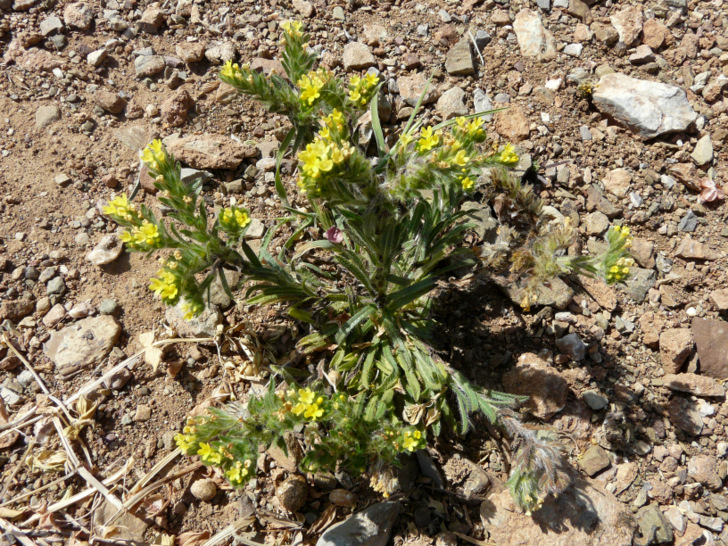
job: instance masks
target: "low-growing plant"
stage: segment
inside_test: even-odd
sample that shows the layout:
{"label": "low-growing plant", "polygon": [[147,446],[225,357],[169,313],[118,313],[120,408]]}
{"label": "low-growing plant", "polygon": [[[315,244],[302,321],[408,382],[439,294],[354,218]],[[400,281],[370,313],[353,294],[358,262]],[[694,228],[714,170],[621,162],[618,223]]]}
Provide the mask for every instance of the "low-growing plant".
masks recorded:
{"label": "low-growing plant", "polygon": [[[251,397],[246,406],[228,406],[191,419],[176,441],[185,452],[221,469],[234,486],[241,486],[254,476],[259,445],[284,445],[284,433],[302,430],[307,452],[301,464],[302,471],[342,468],[370,472],[374,488],[388,495],[395,487],[381,477],[400,453],[421,449],[447,425],[465,435],[476,412],[510,435],[514,447],[509,484],[517,502],[528,511],[539,506],[546,494],[557,494],[567,484],[557,443],[521,425],[512,409],[522,398],[472,384],[431,349],[433,295],[455,272],[509,270],[514,282],[522,282],[521,304],[526,310],[536,301],[540,284],[558,275],[572,273],[599,275],[611,283],[623,280],[630,270],[628,228],[610,228],[604,254],[594,257],[568,255],[577,234],[568,221],[559,226],[548,225],[541,214],[541,203],[532,190],[507,172],[520,161],[512,146],[488,144],[481,113],[425,127],[418,118],[422,98],[401,132],[385,134],[379,119],[378,95],[382,82],[375,70],[343,81],[324,68],[314,69],[316,60],[300,23],[282,23],[283,74],[264,75],[228,61],[219,78],[290,120],[292,127],[278,151],[275,184],[285,215],[268,229],[257,252],[244,237],[252,218],[247,210],[234,203],[212,215],[200,195],[200,183],[186,184],[180,180],[180,166],[157,139],[140,154],[157,183],[159,201],[170,211],[163,219],[144,206],[138,208],[122,195],[112,200],[104,212],[126,229],[122,237],[132,251],[170,250],[150,287],[167,305],[182,305],[189,319],[203,311],[211,284],[217,277],[232,297],[223,270],[237,269],[247,287],[243,297],[248,305],[277,305],[308,330],[296,345],[301,354],[325,362],[320,375],[305,377],[302,369],[274,368],[267,394]],[[501,225],[495,243],[472,249],[462,243],[472,225],[462,204],[476,195],[492,204]],[[292,206],[279,168],[286,152],[298,159],[297,198],[305,207]],[[362,144],[355,127],[368,113],[375,142]],[[284,237],[278,252],[271,251],[273,237]]]}

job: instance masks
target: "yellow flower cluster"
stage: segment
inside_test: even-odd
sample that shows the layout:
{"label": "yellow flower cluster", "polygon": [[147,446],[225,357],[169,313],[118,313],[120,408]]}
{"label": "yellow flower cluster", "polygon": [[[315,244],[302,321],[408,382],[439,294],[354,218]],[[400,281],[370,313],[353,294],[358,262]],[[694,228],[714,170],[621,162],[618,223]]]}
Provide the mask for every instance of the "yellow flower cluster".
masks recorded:
{"label": "yellow flower cluster", "polygon": [[634,260],[631,258],[621,257],[614,266],[610,267],[606,275],[607,282],[611,283],[614,282],[618,282],[624,279],[629,275],[630,269],[634,264]]}
{"label": "yellow flower cluster", "polygon": [[298,394],[298,403],[292,408],[291,412],[297,416],[303,414],[304,417],[313,421],[323,416],[324,412],[323,408],[321,407],[325,399],[321,396],[316,397],[315,393],[309,388],[304,389],[299,389]]}
{"label": "yellow flower cluster", "polygon": [[134,205],[129,202],[126,194],[123,194],[111,200],[108,205],[103,208],[104,214],[117,217],[128,222],[132,222],[138,219],[138,216]]}
{"label": "yellow flower cluster", "polygon": [[630,233],[629,227],[625,226],[614,226],[612,229],[614,234],[623,241],[623,248],[631,248],[632,239]]}
{"label": "yellow flower cluster", "polygon": [[253,76],[249,71],[249,65],[245,64],[242,68],[231,60],[228,60],[223,66],[220,72],[221,79],[226,80],[230,83],[236,82],[240,82],[243,77],[243,71],[247,72],[248,74],[247,78],[243,78],[248,85],[253,85]]}
{"label": "yellow flower cluster", "polygon": [[252,221],[247,210],[236,207],[232,207],[230,208],[224,208],[219,215],[221,225],[225,228],[232,230],[238,230],[247,226]]}
{"label": "yellow flower cluster", "polygon": [[300,21],[284,21],[279,25],[283,30],[285,34],[284,39],[287,37],[292,37],[299,38],[303,36],[302,30],[303,26]]}
{"label": "yellow flower cluster", "polygon": [[225,473],[226,478],[230,481],[231,485],[239,487],[244,484],[247,478],[250,474],[250,469],[252,465],[252,461],[248,459],[243,462],[237,460]]}
{"label": "yellow flower cluster", "polygon": [[417,151],[421,153],[427,152],[431,150],[440,143],[441,130],[434,132],[432,127],[427,127],[420,132],[420,138],[417,143],[416,146]]}
{"label": "yellow flower cluster", "polygon": [[300,90],[300,100],[301,102],[310,106],[321,96],[320,92],[329,79],[328,73],[324,69],[320,69],[317,71],[312,71],[300,78],[297,83]]}
{"label": "yellow flower cluster", "polygon": [[121,234],[120,238],[122,242],[130,244],[130,246],[146,246],[154,248],[161,243],[161,237],[158,226],[146,220],[144,220],[140,226],[135,226],[132,229]]}
{"label": "yellow flower cluster", "polygon": [[322,127],[319,132],[319,136],[324,140],[329,140],[335,135],[339,134],[344,128],[345,124],[345,119],[343,114],[339,109],[334,109],[331,114],[321,119]]}
{"label": "yellow flower cluster", "polygon": [[141,159],[151,170],[158,171],[162,171],[167,165],[167,157],[161,139],[155,139],[143,150],[139,154]]}
{"label": "yellow flower cluster", "polygon": [[502,151],[498,153],[496,157],[499,163],[506,166],[513,166],[517,165],[520,160],[519,156],[515,152],[514,148],[511,144],[507,144]]}
{"label": "yellow flower cluster", "polygon": [[358,105],[365,106],[371,98],[376,87],[379,82],[379,78],[374,73],[369,73],[362,78],[358,76],[353,76],[349,82],[349,100]]}
{"label": "yellow flower cluster", "polygon": [[188,300],[184,300],[182,303],[181,308],[185,320],[191,320],[202,312],[205,306],[202,303]]}
{"label": "yellow flower cluster", "polygon": [[413,452],[420,446],[421,442],[422,435],[419,430],[409,431],[404,432],[403,449]]}
{"label": "yellow flower cluster", "polygon": [[[196,446],[195,434],[197,431],[196,427],[188,424],[183,428],[183,432],[175,435],[174,439],[178,447],[187,453]],[[188,423],[190,422],[188,419]]]}
{"label": "yellow flower cluster", "polygon": [[179,291],[177,277],[170,271],[166,269],[162,269],[157,272],[157,277],[153,277],[148,288],[163,300],[166,303],[171,303],[176,301]]}
{"label": "yellow flower cluster", "polygon": [[468,191],[470,191],[474,186],[474,182],[471,178],[467,176],[460,180],[463,190]]}
{"label": "yellow flower cluster", "polygon": [[201,458],[202,461],[207,464],[218,465],[222,462],[223,458],[223,454],[218,450],[211,446],[207,443],[201,442],[198,449],[197,453]]}
{"label": "yellow flower cluster", "polygon": [[313,142],[307,145],[305,150],[299,151],[298,158],[301,163],[301,177],[298,184],[304,193],[311,189],[310,184],[311,180],[319,179],[323,175],[332,171],[335,167],[340,165],[350,157],[353,152],[353,148],[348,142],[340,145],[335,142],[325,140],[318,135]]}
{"label": "yellow flower cluster", "polygon": [[456,125],[461,133],[476,141],[482,140],[485,136],[485,132],[482,127],[483,123],[483,119],[481,117],[473,118],[470,120],[464,117],[458,117],[456,120]]}

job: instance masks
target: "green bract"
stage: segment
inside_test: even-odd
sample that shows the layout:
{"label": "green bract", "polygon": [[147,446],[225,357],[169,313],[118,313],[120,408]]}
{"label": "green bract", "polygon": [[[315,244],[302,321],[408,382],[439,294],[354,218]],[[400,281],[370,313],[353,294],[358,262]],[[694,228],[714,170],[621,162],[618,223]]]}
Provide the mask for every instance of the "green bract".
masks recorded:
{"label": "green bract", "polygon": [[[444,422],[465,435],[476,412],[506,430],[514,447],[510,485],[519,505],[534,510],[546,494],[557,494],[566,484],[557,442],[520,425],[511,409],[521,398],[475,386],[430,349],[432,294],[456,271],[506,271],[522,286],[522,306],[527,309],[535,300],[539,285],[562,273],[598,274],[611,282],[621,281],[628,272],[628,230],[614,227],[607,235],[608,250],[596,258],[569,256],[566,251],[577,235],[570,224],[548,225],[541,215],[541,201],[507,171],[520,161],[512,146],[488,146],[481,113],[425,127],[418,121],[419,103],[400,135],[385,134],[379,119],[378,94],[381,83],[375,73],[352,77],[346,84],[324,69],[317,69],[300,22],[282,24],[284,74],[266,76],[229,62],[222,69],[220,79],[258,100],[271,111],[286,115],[293,126],[277,153],[276,188],[287,215],[267,230],[257,253],[245,241],[244,234],[251,220],[248,211],[232,204],[210,219],[198,186],[181,183],[179,165],[156,140],[141,155],[157,182],[160,202],[170,210],[164,222],[143,206],[140,212],[123,196],[112,201],[104,212],[128,229],[124,237],[132,250],[173,249],[149,287],[168,305],[184,301],[189,317],[203,311],[207,291],[216,274],[228,292],[223,269],[237,269],[248,288],[244,296],[248,305],[282,304],[289,316],[303,324],[307,333],[296,343],[299,353],[323,362],[321,373],[338,379],[325,388],[313,377],[302,381],[287,368],[274,368],[268,392],[243,406],[216,409],[190,420],[176,441],[184,451],[222,469],[232,484],[239,487],[254,475],[259,445],[284,444],[284,434],[302,426],[307,452],[300,469],[307,471],[341,466],[359,471],[371,469],[373,487],[386,494],[392,489],[380,475],[403,452],[424,448],[425,439],[441,434]],[[463,236],[472,227],[461,205],[475,195],[491,203],[501,224],[496,243],[473,249],[463,245]],[[285,152],[298,159],[297,200],[308,208],[293,208],[278,168]],[[361,146],[356,128],[362,117],[370,120],[374,143]],[[282,235],[283,241],[277,253],[271,253],[271,240]]]}

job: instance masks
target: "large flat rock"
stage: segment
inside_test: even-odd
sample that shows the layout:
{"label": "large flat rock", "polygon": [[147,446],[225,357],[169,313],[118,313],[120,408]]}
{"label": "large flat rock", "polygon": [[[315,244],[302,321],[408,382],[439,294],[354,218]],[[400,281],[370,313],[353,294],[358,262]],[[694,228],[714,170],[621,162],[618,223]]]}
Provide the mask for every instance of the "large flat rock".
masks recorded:
{"label": "large flat rock", "polygon": [[593,95],[593,102],[600,111],[625,125],[645,138],[652,138],[668,133],[685,131],[697,119],[698,115],[689,104],[685,91],[677,87],[657,82],[637,79],[618,73],[604,75],[599,82],[597,90]]}
{"label": "large flat rock", "polygon": [[52,333],[51,337],[44,346],[44,352],[53,361],[60,373],[65,375],[74,371],[91,367],[101,363],[117,342],[121,332],[121,327],[114,317],[107,315],[83,319],[59,331]]}
{"label": "large flat rock", "polygon": [[246,146],[224,135],[206,134],[208,135],[196,135],[173,140],[167,144],[168,151],[178,160],[196,169],[218,169],[225,170],[237,168],[244,159],[256,156],[258,152],[256,146]]}

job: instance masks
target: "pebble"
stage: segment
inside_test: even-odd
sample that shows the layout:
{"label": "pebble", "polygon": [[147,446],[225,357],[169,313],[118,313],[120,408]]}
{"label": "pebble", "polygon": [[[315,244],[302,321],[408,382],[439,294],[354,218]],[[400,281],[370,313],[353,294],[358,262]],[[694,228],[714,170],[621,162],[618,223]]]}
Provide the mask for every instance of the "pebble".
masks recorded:
{"label": "pebble", "polygon": [[113,315],[117,313],[120,307],[118,303],[113,299],[104,299],[99,306],[99,313],[103,315]]}
{"label": "pebble", "polygon": [[541,18],[538,13],[527,9],[520,9],[513,23],[513,29],[516,35],[519,47],[522,55],[528,57],[533,57],[539,60],[544,61],[553,60],[556,56],[556,45],[555,40],[551,32],[544,27]]}
{"label": "pebble", "polygon": [[697,143],[691,155],[692,158],[698,166],[703,166],[709,164],[713,159],[713,147],[710,135],[705,134]]}
{"label": "pebble", "polygon": [[343,64],[345,70],[350,71],[363,70],[376,65],[376,61],[369,47],[363,43],[357,42],[349,42],[344,48],[342,60]]}
{"label": "pebble", "polygon": [[217,495],[217,487],[213,479],[198,479],[193,482],[190,487],[190,493],[199,500],[204,501],[210,501]]}
{"label": "pebble", "polygon": [[305,479],[299,475],[294,475],[285,480],[276,490],[276,496],[282,508],[290,512],[297,512],[302,509],[306,502],[308,497],[308,486]]}
{"label": "pebble", "polygon": [[474,74],[475,70],[472,52],[471,51],[471,44],[468,38],[463,38],[454,45],[447,53],[445,63],[445,68],[448,73],[453,76],[462,76]]}

